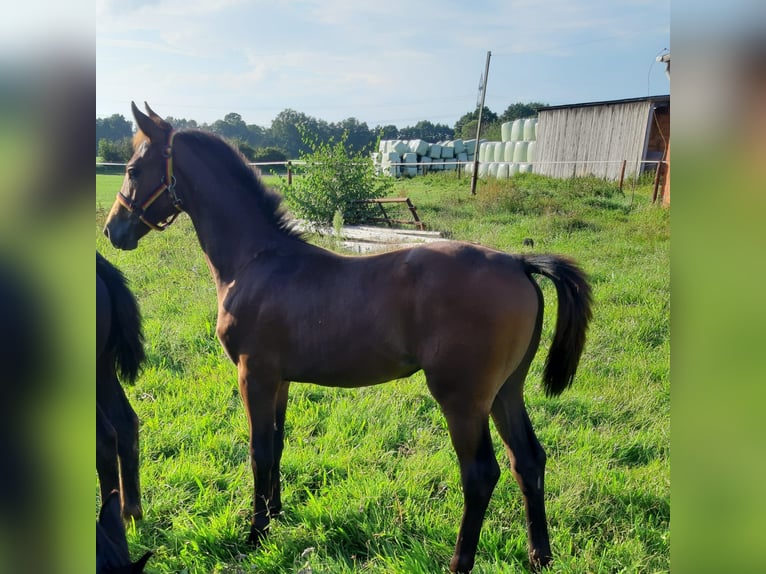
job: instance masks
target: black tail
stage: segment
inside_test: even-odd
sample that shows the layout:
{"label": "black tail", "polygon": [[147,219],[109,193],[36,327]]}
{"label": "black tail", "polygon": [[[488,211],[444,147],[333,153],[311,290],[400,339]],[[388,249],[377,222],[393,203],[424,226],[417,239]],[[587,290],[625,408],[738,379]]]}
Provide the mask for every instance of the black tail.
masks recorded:
{"label": "black tail", "polygon": [[547,255],[521,255],[526,272],[544,275],[554,282],[558,297],[558,314],[552,343],[546,361],[543,378],[546,395],[559,395],[572,383],[585,343],[587,327],[592,315],[592,293],[586,274],[570,259],[561,256]]}
{"label": "black tail", "polygon": [[128,287],[127,282],[123,274],[97,252],[96,257],[96,268],[97,276],[102,279],[106,286],[112,299],[112,325],[109,337],[108,348],[116,350],[116,366],[124,382],[133,382],[137,378],[141,365],[145,359],[145,353],[140,310],[134,296]]}

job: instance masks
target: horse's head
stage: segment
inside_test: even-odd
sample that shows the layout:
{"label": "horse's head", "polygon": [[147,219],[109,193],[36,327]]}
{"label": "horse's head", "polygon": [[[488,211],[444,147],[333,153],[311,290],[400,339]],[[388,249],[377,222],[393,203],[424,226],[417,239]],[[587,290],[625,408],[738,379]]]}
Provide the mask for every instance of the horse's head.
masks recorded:
{"label": "horse's head", "polygon": [[138,574],[144,572],[144,566],[153,553],[147,552],[136,562],[131,562],[125,530],[120,512],[120,499],[118,491],[112,491],[103,504],[96,526],[96,574]]}
{"label": "horse's head", "polygon": [[134,139],[134,153],[127,165],[124,181],[106,221],[104,232],[116,248],[127,250],[136,249],[139,240],[152,229],[162,230],[172,222],[181,210],[181,205],[175,190],[175,178],[173,174],[173,152],[172,148],[174,133],[172,126],[160,117],[145,103],[149,115],[142,113],[133,102],[132,109],[139,130]]}

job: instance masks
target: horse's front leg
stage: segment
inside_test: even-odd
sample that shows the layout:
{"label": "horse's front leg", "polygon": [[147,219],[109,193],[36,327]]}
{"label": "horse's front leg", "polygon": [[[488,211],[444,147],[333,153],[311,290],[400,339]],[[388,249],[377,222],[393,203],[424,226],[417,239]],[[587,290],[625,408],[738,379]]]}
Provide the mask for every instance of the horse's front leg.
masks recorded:
{"label": "horse's front leg", "polygon": [[248,419],[250,434],[250,458],[254,481],[254,502],[249,541],[257,545],[268,531],[270,521],[269,503],[272,492],[272,470],[275,462],[274,451],[276,411],[276,400],[281,381],[265,373],[245,357],[241,357],[238,366],[240,392]]}

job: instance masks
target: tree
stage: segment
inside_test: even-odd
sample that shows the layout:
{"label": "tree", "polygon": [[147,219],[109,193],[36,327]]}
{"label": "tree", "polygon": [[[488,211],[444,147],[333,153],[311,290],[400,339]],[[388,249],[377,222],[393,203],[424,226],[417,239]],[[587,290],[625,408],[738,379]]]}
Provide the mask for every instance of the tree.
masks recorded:
{"label": "tree", "polygon": [[416,126],[402,128],[398,133],[399,139],[422,139],[431,142],[442,141],[454,139],[455,131],[445,124],[434,124],[427,120],[421,120],[414,125]]}
{"label": "tree", "polygon": [[337,213],[341,214],[344,221],[353,223],[364,219],[367,214],[366,207],[375,207],[357,204],[355,200],[378,198],[385,196],[393,185],[392,179],[376,176],[374,166],[370,155],[362,152],[352,152],[346,148],[348,136],[345,132],[337,141],[321,142],[305,130],[302,134],[304,145],[310,150],[301,154],[301,159],[306,162],[301,177],[294,180],[292,185],[282,183],[282,190],[287,204],[295,215],[317,224],[331,224]]}
{"label": "tree", "polygon": [[231,141],[248,141],[248,129],[240,114],[231,112],[227,114],[222,120],[218,120],[213,123],[211,127],[211,131]]}
{"label": "tree", "polygon": [[272,144],[284,148],[292,158],[299,157],[301,153],[308,153],[310,149],[303,139],[301,133],[312,134],[321,141],[326,141],[325,138],[328,133],[328,124],[324,122],[291,109],[285,109],[276,116],[272,122],[270,130]]}
{"label": "tree", "polygon": [[[479,111],[478,109],[463,115],[456,123],[454,129],[454,133],[464,139],[476,138],[476,124],[473,124],[473,128],[472,132],[464,128],[465,124],[474,120],[478,121]],[[492,112],[489,108],[485,106],[482,111],[482,124],[484,125],[493,123],[497,121],[498,117],[496,113]],[[484,133],[484,127],[481,132]]]}
{"label": "tree", "polygon": [[97,156],[101,157],[102,161],[112,163],[125,163],[129,161],[133,153],[132,142],[132,138],[128,137],[118,140],[112,140],[103,138],[99,141],[97,149]]}
{"label": "tree", "polygon": [[175,118],[171,116],[166,116],[164,119],[176,129],[198,129],[199,127],[195,120],[189,120],[181,118]]}
{"label": "tree", "polygon": [[368,127],[366,123],[362,122],[360,123],[356,118],[350,117],[338,123],[333,123],[329,125],[331,138],[340,139],[346,134],[346,144],[350,151],[365,152],[371,152],[377,137]]}
{"label": "tree", "polygon": [[518,102],[508,106],[499,119],[501,123],[523,118],[537,117],[539,108],[548,106],[548,104],[537,102],[524,103]]}
{"label": "tree", "polygon": [[133,132],[132,122],[126,120],[124,116],[120,114],[114,114],[106,118],[96,118],[96,151],[98,155],[99,142],[103,139],[111,141],[118,141],[124,138],[132,138]]}
{"label": "tree", "polygon": [[394,125],[389,124],[384,126],[377,126],[371,131],[382,140],[386,140],[397,139],[399,131],[397,127]]}

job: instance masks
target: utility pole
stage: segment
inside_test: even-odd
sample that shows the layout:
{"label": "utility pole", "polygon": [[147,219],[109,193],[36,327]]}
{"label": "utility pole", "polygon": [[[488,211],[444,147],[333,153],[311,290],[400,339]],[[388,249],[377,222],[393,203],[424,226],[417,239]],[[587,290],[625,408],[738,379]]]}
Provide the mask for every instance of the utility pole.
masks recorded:
{"label": "utility pole", "polygon": [[486,93],[489,65],[490,63],[491,51],[487,51],[485,69],[481,86],[481,95],[479,109],[475,152],[473,166],[471,184],[471,194],[476,195],[476,186],[478,175],[479,151],[479,146],[483,111]]}

